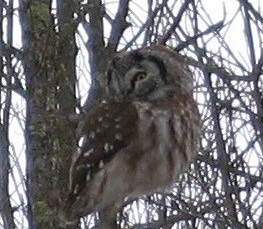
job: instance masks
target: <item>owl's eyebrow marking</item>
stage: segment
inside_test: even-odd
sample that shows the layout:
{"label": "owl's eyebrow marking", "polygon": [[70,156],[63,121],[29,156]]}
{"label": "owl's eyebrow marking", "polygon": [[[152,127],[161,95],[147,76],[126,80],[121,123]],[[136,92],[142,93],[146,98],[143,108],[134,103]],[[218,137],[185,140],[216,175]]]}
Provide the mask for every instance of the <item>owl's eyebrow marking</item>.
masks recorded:
{"label": "owl's eyebrow marking", "polygon": [[167,83],[167,79],[166,76],[167,72],[164,64],[163,61],[158,58],[157,58],[154,56],[149,56],[148,59],[156,64],[160,70],[160,74],[164,82]]}
{"label": "owl's eyebrow marking", "polygon": [[142,54],[141,55],[138,51],[134,51],[132,54],[132,58],[133,57],[135,61],[139,61],[140,62],[144,60],[145,59]]}
{"label": "owl's eyebrow marking", "polygon": [[112,79],[112,69],[109,69],[107,72],[107,84],[109,85],[111,83]]}
{"label": "owl's eyebrow marking", "polygon": [[107,72],[107,85],[110,89],[112,86],[111,84],[114,82],[113,79],[113,77],[116,82],[119,89],[120,87],[120,77],[119,79],[118,75],[113,75],[113,71],[117,69],[118,69],[115,65],[114,67],[114,62],[113,60],[113,65],[114,69],[109,69]]}

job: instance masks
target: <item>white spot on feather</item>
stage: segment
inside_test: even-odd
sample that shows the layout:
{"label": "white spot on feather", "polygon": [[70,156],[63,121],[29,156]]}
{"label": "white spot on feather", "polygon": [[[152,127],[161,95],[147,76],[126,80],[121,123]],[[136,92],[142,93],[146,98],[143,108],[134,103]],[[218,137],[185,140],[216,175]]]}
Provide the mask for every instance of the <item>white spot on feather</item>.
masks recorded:
{"label": "white spot on feather", "polygon": [[104,164],[103,160],[101,160],[99,164],[99,167],[100,169],[103,168]]}
{"label": "white spot on feather", "polygon": [[102,127],[107,128],[109,127],[109,123],[107,122],[103,122],[102,125]]}
{"label": "white spot on feather", "polygon": [[86,181],[90,181],[91,179],[90,172],[88,172],[86,176]]}
{"label": "white spot on feather", "polygon": [[87,151],[83,154],[85,156],[83,157],[88,157],[90,154],[94,152],[94,149],[93,148]]}
{"label": "white spot on feather", "polygon": [[119,141],[123,140],[123,135],[120,133],[116,133],[115,135],[115,139],[119,140]]}
{"label": "white spot on feather", "polygon": [[114,119],[116,123],[117,122],[120,122],[122,118],[123,117],[119,116]]}
{"label": "white spot on feather", "polygon": [[109,143],[105,143],[104,146],[104,150],[107,152],[109,152],[110,148],[110,144]]}
{"label": "white spot on feather", "polygon": [[116,129],[120,129],[120,125],[118,124],[116,125],[115,126]]}
{"label": "white spot on feather", "polygon": [[94,139],[96,135],[95,132],[93,132],[93,131],[89,133],[89,138]]}
{"label": "white spot on feather", "polygon": [[76,185],[74,189],[73,194],[77,194],[79,186],[80,185]]}

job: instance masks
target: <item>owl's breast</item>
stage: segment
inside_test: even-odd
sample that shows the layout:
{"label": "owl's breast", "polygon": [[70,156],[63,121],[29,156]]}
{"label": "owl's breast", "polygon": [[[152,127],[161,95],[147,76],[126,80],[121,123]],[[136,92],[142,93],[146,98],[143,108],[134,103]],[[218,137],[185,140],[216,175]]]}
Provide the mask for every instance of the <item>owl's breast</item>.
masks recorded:
{"label": "owl's breast", "polygon": [[[190,162],[195,158],[199,131],[199,116],[197,110],[194,105],[187,101],[177,102],[173,100],[161,102],[157,104],[149,102],[139,101],[135,101],[130,103],[102,104],[88,114],[87,119],[83,128],[83,134],[87,135],[88,148],[82,151],[73,166],[74,178],[72,191],[76,190],[76,195],[80,196],[87,195],[88,204],[97,210],[103,206],[112,204],[116,200],[129,196],[135,197],[144,194],[151,193],[169,186],[178,179],[178,176],[187,169]],[[81,204],[76,198],[75,207]],[[82,181],[86,179],[86,183]]]}
{"label": "owl's breast", "polygon": [[157,176],[162,177],[163,183],[169,183],[177,179],[179,174],[186,169],[188,164],[194,160],[197,154],[197,150],[200,133],[200,117],[195,103],[190,100],[166,100],[156,104],[141,102],[135,102],[134,104],[137,110],[138,116],[138,127],[141,144],[146,148],[145,159],[142,160],[141,168],[154,168],[149,175],[154,180]]}

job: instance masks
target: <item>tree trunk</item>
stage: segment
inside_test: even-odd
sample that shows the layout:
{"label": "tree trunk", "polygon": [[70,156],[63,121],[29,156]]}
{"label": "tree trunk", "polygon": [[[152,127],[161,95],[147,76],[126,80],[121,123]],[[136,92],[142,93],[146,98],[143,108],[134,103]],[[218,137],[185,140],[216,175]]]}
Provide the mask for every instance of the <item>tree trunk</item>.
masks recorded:
{"label": "tree trunk", "polygon": [[61,227],[57,212],[62,201],[67,191],[68,177],[68,173],[71,161],[71,155],[76,150],[75,129],[75,125],[69,118],[74,115],[75,109],[75,64],[76,46],[74,37],[75,27],[72,17],[72,13],[73,9],[69,7],[68,1],[63,1],[60,6],[64,16],[67,20],[60,20],[58,25],[54,24],[55,20],[50,13],[50,1],[44,0],[32,0],[23,3],[21,13],[22,30],[24,31],[23,37],[24,51],[25,56],[24,67],[26,78],[27,100],[27,111],[25,132],[27,149],[26,148],[27,160],[27,185],[29,204],[29,215],[30,229],[41,229],[76,228],[76,225],[68,227]]}

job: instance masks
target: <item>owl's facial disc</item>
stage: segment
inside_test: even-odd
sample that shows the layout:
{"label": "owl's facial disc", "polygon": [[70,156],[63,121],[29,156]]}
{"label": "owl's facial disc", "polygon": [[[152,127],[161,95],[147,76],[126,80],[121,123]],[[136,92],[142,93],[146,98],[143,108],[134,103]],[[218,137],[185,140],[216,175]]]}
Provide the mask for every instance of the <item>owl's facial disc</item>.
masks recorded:
{"label": "owl's facial disc", "polygon": [[140,54],[136,53],[133,55],[123,57],[119,56],[113,60],[111,68],[107,71],[107,82],[108,94],[115,99],[119,100],[134,99],[145,100],[149,100],[152,95],[157,90],[167,84],[165,67],[162,61],[155,57],[149,56],[144,58]]}
{"label": "owl's facial disc", "polygon": [[155,61],[147,59],[145,59],[137,63],[129,69],[125,75],[124,79],[123,77],[124,89],[125,93],[128,97],[135,98],[139,99],[148,100],[152,93],[159,89],[158,88],[162,87],[166,84],[166,80],[164,72],[162,72],[159,65]]}

